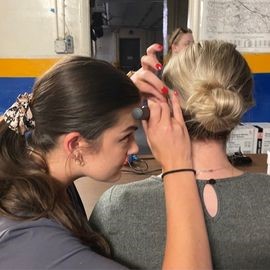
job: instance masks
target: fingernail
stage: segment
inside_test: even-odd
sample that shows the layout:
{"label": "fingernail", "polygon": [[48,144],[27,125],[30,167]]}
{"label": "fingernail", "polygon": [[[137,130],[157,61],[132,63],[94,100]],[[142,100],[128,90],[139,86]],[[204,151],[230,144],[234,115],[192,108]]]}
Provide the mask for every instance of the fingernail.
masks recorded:
{"label": "fingernail", "polygon": [[158,46],[158,49],[162,50],[163,48],[163,47],[160,43]]}
{"label": "fingernail", "polygon": [[180,95],[179,94],[177,90],[174,90],[174,95],[176,96]]}
{"label": "fingernail", "polygon": [[161,90],[162,94],[164,95],[168,95],[169,90],[168,89],[168,88],[164,86]]}
{"label": "fingernail", "polygon": [[157,70],[161,70],[162,68],[162,64],[158,63],[155,65],[155,66]]}

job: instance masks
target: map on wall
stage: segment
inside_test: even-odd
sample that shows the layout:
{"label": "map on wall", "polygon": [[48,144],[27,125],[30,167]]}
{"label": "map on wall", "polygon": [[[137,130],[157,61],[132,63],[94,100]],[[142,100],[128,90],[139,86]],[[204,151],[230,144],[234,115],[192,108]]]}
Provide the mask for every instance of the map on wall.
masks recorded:
{"label": "map on wall", "polygon": [[270,0],[204,0],[202,8],[202,16],[200,38],[201,40],[208,39],[221,39],[236,44],[239,51],[248,52],[270,52]]}

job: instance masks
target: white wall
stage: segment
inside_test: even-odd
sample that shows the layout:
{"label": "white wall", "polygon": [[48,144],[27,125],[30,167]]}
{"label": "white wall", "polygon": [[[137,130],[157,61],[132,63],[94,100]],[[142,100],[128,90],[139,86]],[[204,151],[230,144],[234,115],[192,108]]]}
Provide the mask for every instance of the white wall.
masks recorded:
{"label": "white wall", "polygon": [[[57,37],[56,24],[55,5],[55,0],[0,0],[0,27],[1,43],[0,58],[41,58],[61,56],[55,52],[55,41]],[[65,0],[65,32],[72,35],[74,39],[75,54],[86,55],[90,55],[91,50],[90,33],[90,13],[89,0]],[[127,28],[113,32],[108,29],[104,29],[104,36],[96,41],[96,45],[97,53],[95,57],[106,60],[113,64],[118,62],[119,57],[118,38],[140,38],[141,42],[141,56],[145,53],[146,48],[152,43],[162,41],[161,35],[156,32],[149,32],[144,30]],[[63,19],[62,4],[64,0],[57,0],[59,20],[58,19],[59,33],[59,37],[63,39]],[[131,36],[130,30],[134,31]]]}
{"label": "white wall", "polygon": [[[43,57],[54,57],[58,54],[55,53],[54,42],[57,36],[56,31],[56,22],[55,13],[51,11],[55,8],[55,0],[2,0],[0,3],[0,26],[1,44],[0,57],[5,58],[24,57],[28,58]],[[88,0],[66,0],[66,32],[69,32],[74,38],[75,54],[90,55],[90,26],[89,19],[90,13]],[[62,3],[63,0],[58,0],[59,12],[59,35],[63,37]]]}

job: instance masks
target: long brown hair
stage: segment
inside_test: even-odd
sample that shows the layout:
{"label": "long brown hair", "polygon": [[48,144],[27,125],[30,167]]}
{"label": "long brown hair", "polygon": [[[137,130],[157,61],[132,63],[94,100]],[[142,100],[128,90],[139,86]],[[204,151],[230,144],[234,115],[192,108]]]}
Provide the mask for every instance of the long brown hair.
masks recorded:
{"label": "long brown hair", "polygon": [[89,58],[89,57],[74,56],[65,58],[54,66],[35,82],[33,89],[33,97],[30,104],[30,108],[34,118],[35,128],[23,136],[11,130],[3,119],[0,123],[0,215],[9,218],[19,220],[34,220],[42,217],[52,219],[61,224],[68,229],[86,245],[103,254],[109,254],[109,248],[105,240],[91,229],[87,223],[86,218],[76,213],[68,197],[64,192],[58,181],[51,176],[46,161],[46,154],[55,147],[57,140],[60,135],[75,131],[79,132],[84,138],[92,142],[97,141],[104,131],[114,125],[118,119],[118,111],[139,102],[140,96],[136,87],[126,75],[116,69],[106,62]]}

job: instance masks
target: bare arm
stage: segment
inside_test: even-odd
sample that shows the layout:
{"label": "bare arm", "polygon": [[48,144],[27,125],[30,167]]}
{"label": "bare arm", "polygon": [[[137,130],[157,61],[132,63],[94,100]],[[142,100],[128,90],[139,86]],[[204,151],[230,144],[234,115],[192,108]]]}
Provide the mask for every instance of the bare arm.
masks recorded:
{"label": "bare arm", "polygon": [[[201,204],[196,183],[194,172],[178,172],[164,175],[164,184],[166,204],[167,220],[167,236],[164,260],[163,263],[163,269],[211,269],[211,258],[209,245],[205,223]],[[171,116],[170,108],[166,102],[162,101],[149,101],[150,115],[149,121],[144,121],[143,123],[149,144],[156,159],[160,162],[163,172],[177,169],[192,168],[191,148],[189,136],[185,125],[180,107],[179,97],[173,93],[172,98],[173,116]]]}

